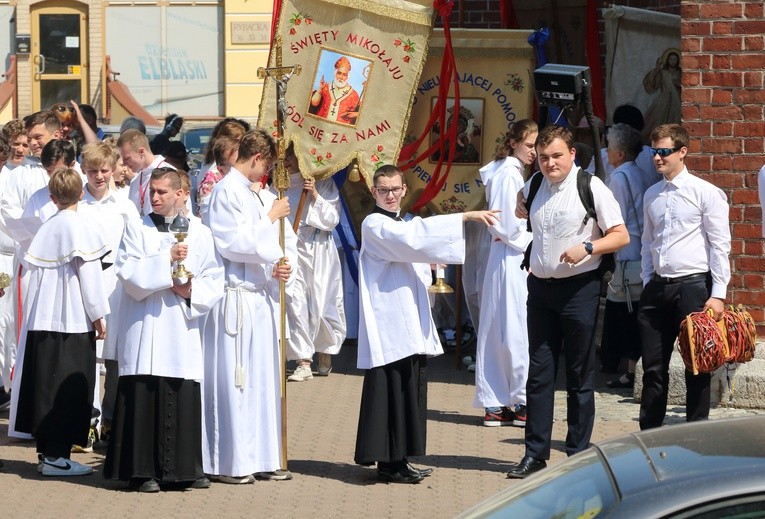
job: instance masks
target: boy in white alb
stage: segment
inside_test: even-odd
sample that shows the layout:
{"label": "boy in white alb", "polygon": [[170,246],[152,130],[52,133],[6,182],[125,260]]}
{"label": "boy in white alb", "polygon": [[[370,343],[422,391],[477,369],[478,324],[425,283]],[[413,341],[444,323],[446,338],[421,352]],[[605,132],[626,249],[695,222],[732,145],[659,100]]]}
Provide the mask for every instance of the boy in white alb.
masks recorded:
{"label": "boy in white alb", "polygon": [[[72,444],[86,444],[90,420],[95,379],[95,340],[104,338],[106,332],[104,316],[110,312],[99,261],[109,250],[95,229],[88,233],[89,223],[76,211],[82,192],[82,184],[79,174],[71,168],[55,171],[50,180],[50,193],[60,212],[43,224],[33,240],[22,262],[29,271],[28,311],[21,334],[17,361],[24,367],[14,380],[13,398],[16,402],[15,430],[34,435],[41,460],[40,471],[44,476],[72,476],[92,473],[92,468],[69,459]],[[66,294],[64,298],[50,296],[52,294]]]}

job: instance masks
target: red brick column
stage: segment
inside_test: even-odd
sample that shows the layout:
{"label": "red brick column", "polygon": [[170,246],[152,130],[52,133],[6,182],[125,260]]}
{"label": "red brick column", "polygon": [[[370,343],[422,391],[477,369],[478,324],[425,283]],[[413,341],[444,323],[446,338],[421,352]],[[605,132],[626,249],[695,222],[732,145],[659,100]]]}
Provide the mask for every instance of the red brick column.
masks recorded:
{"label": "red brick column", "polygon": [[745,304],[758,324],[758,336],[765,335],[765,264],[756,174],[765,162],[764,147],[765,129],[763,75],[765,64],[765,9],[762,1],[734,2],[727,0],[683,0],[681,6],[681,34],[683,79],[682,102],[682,119],[693,140],[687,162],[689,170],[710,181],[725,191],[731,204],[730,217],[732,236],[731,268],[732,277],[729,289],[729,302]]}

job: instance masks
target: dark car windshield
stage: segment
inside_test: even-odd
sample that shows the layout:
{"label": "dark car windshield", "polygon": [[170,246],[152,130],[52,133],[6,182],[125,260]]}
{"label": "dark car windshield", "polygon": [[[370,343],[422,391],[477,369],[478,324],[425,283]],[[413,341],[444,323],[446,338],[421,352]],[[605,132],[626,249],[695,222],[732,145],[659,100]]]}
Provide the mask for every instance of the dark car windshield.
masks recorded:
{"label": "dark car windshield", "polygon": [[493,518],[553,518],[557,519],[605,517],[616,503],[617,497],[607,470],[596,449],[590,449],[562,463],[544,470],[545,478],[535,478],[520,484],[510,490],[511,497],[485,511],[480,517]]}
{"label": "dark car windshield", "polygon": [[203,153],[210,138],[211,128],[199,128],[195,129],[190,129],[183,133],[182,140],[189,154],[199,154]]}

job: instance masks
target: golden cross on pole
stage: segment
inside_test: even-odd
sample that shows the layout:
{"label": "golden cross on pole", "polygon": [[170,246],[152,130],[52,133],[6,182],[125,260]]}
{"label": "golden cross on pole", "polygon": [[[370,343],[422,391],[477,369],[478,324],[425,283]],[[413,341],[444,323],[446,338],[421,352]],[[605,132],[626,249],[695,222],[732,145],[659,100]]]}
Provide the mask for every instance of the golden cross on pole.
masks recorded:
{"label": "golden cross on pole", "polygon": [[[289,175],[284,166],[284,161],[286,149],[284,135],[287,108],[286,95],[287,84],[292,75],[299,75],[301,71],[300,65],[282,66],[282,44],[281,35],[276,35],[272,46],[275,53],[275,67],[258,67],[257,74],[259,79],[273,78],[276,83],[277,125],[277,158],[273,184],[278,194],[278,199],[282,199],[290,184]],[[281,466],[282,470],[287,470],[287,424],[286,391],[286,303],[285,282],[280,280],[280,338],[279,343],[280,357],[281,391],[281,441],[282,439]],[[285,232],[285,218],[281,217],[279,224],[280,231],[279,238],[280,245],[286,257]]]}

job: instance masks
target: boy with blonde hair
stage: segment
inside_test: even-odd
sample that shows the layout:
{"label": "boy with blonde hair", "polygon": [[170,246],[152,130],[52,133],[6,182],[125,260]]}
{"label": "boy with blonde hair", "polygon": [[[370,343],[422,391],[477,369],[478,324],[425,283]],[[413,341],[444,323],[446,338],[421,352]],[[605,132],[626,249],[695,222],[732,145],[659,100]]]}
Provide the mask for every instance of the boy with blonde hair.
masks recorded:
{"label": "boy with blonde hair", "polygon": [[[107,318],[107,325],[113,330],[117,330],[116,322],[123,293],[121,286],[117,282],[117,277],[113,265],[127,222],[140,216],[134,204],[126,198],[118,195],[113,186],[112,180],[119,157],[117,149],[103,142],[96,142],[85,145],[82,152],[82,169],[87,179],[79,209],[80,213],[93,223],[111,252],[103,260],[104,266],[103,277],[112,312]],[[94,395],[94,408],[100,410],[101,418],[101,439],[100,446],[105,447],[108,440],[116,391],[117,377],[116,349],[119,338],[118,334],[112,334],[108,339],[97,343],[97,354],[100,364],[102,360],[106,370],[103,403],[100,398],[99,384],[96,384]],[[90,451],[97,437],[94,423],[87,443],[81,450]]]}

